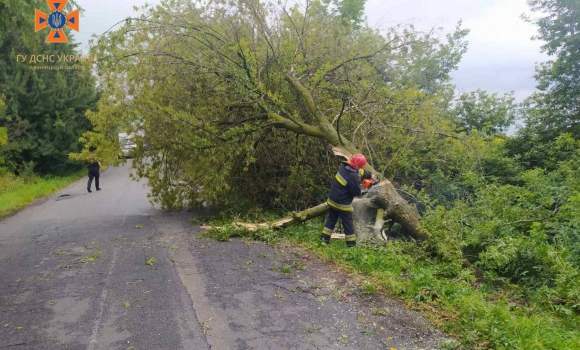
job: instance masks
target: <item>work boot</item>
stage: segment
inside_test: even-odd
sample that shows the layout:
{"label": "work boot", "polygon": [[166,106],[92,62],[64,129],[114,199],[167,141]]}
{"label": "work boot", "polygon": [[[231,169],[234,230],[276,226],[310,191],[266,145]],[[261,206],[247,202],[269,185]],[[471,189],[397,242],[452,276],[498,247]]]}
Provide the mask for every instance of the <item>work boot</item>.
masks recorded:
{"label": "work boot", "polygon": [[93,193],[92,192],[90,188],[87,188],[87,190],[89,193]]}
{"label": "work boot", "polygon": [[330,236],[329,236],[322,234],[320,237],[320,242],[327,245],[330,244]]}
{"label": "work boot", "polygon": [[356,241],[348,241],[350,242],[346,242],[346,246],[349,248],[355,247],[356,245]]}

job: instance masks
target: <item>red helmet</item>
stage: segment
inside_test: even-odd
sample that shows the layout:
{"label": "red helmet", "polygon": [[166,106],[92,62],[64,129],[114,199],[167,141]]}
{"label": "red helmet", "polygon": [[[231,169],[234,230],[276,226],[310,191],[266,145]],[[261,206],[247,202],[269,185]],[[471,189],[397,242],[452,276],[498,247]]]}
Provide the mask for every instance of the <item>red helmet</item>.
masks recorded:
{"label": "red helmet", "polygon": [[356,154],[352,156],[348,162],[349,165],[355,169],[360,169],[366,165],[367,163],[367,161],[364,155],[360,154]]}

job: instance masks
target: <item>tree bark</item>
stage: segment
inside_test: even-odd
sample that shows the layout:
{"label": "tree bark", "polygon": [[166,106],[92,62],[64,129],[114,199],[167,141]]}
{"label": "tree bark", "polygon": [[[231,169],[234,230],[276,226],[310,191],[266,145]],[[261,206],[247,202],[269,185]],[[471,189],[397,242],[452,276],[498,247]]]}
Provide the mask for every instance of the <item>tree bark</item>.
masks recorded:
{"label": "tree bark", "polygon": [[234,225],[245,228],[249,230],[255,230],[263,228],[283,228],[298,224],[307,221],[311,219],[325,214],[328,210],[328,203],[323,203],[319,205],[302,211],[293,213],[291,217],[269,222],[256,224],[252,223],[234,222]]}

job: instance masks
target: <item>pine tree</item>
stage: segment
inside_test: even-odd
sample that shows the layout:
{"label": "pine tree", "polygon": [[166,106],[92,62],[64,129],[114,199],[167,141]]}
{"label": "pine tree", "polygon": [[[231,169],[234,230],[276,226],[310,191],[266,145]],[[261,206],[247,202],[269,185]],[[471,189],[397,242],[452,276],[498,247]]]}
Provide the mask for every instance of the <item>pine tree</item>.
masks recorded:
{"label": "pine tree", "polygon": [[[4,112],[0,114],[0,127],[7,128],[7,144],[1,151],[10,170],[17,172],[23,164],[35,163],[35,171],[42,173],[62,173],[73,169],[78,165],[68,159],[68,154],[79,150],[80,146],[78,142],[80,135],[90,128],[90,122],[83,116],[86,111],[94,107],[97,99],[94,80],[89,69],[51,70],[32,69],[30,62],[18,62],[18,55],[52,55],[56,57],[64,55],[77,55],[75,44],[45,44],[45,36],[33,32],[34,6],[42,10],[47,5],[37,1],[29,2],[3,0],[0,5],[5,12],[0,11],[1,25],[8,28],[0,37],[0,94],[5,96],[5,104]],[[66,63],[60,62],[49,65],[74,65],[74,61]],[[72,41],[72,34],[67,33],[67,37]]]}

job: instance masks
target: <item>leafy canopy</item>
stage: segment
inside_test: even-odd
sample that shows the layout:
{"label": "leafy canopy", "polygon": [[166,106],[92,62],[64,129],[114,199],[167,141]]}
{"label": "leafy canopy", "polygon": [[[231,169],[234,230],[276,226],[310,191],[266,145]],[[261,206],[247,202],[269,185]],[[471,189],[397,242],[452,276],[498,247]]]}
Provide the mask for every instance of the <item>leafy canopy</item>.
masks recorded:
{"label": "leafy canopy", "polygon": [[[117,132],[143,130],[145,135],[137,140],[141,145],[134,162],[138,177],[147,177],[152,188],[152,198],[171,208],[206,200],[235,202],[241,197],[251,200],[282,198],[290,183],[297,193],[314,193],[302,205],[323,199],[328,176],[337,163],[329,163],[329,145],[365,152],[382,174],[393,174],[388,170],[400,160],[409,161],[396,152],[412,139],[436,151],[441,136],[409,134],[408,128],[453,132],[454,123],[438,114],[453,96],[448,73],[455,68],[466,46],[462,39],[468,32],[459,28],[442,40],[435,32],[424,34],[407,27],[394,27],[382,34],[361,23],[357,29],[349,25],[329,2],[316,0],[286,8],[259,1],[218,1],[210,3],[175,0],[165,1],[155,7],[144,7],[142,16],[125,22],[123,26],[99,39],[92,54],[99,57],[98,75],[105,92],[99,103],[99,112],[89,115],[95,132],[85,135],[85,153],[90,145],[99,147],[99,152],[112,161]],[[296,204],[285,202],[285,208]]]}
{"label": "leafy canopy", "polygon": [[534,39],[545,41],[542,51],[553,57],[553,60],[539,65],[537,69],[536,76],[540,92],[529,99],[528,104],[529,109],[528,124],[533,132],[545,135],[546,139],[552,139],[562,132],[568,132],[580,139],[580,6],[577,0],[527,0],[532,10],[539,13],[541,17],[535,18],[528,17],[528,21],[538,25],[539,34]]}

